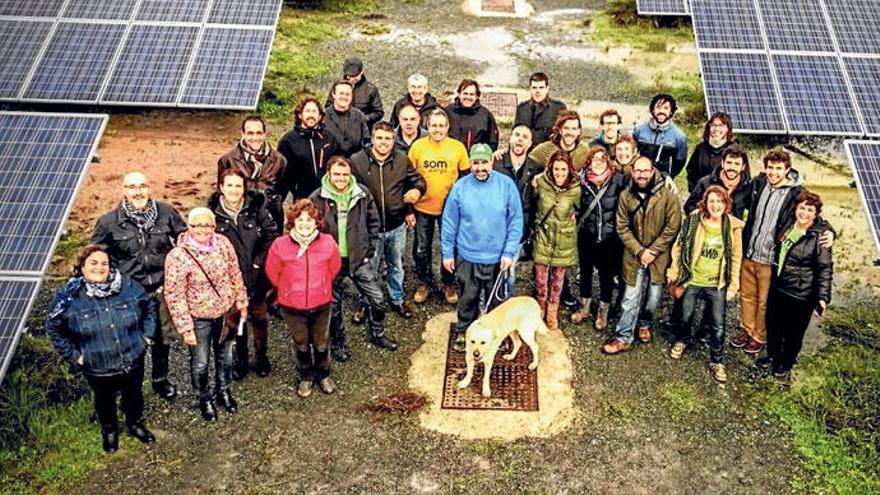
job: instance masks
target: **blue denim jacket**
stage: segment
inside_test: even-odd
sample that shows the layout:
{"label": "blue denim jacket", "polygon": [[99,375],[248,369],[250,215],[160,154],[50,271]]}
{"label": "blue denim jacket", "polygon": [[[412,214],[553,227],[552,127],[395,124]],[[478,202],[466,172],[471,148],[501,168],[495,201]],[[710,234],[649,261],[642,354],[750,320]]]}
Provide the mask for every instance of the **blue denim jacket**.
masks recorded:
{"label": "blue denim jacket", "polygon": [[63,358],[74,365],[81,355],[84,363],[78,366],[86,373],[92,375],[109,375],[127,372],[145,352],[148,339],[152,340],[156,334],[155,300],[149,296],[142,286],[124,274],[120,293],[104,298],[89,297],[84,288],[74,279],[58,292],[47,320],[47,332],[55,348]]}

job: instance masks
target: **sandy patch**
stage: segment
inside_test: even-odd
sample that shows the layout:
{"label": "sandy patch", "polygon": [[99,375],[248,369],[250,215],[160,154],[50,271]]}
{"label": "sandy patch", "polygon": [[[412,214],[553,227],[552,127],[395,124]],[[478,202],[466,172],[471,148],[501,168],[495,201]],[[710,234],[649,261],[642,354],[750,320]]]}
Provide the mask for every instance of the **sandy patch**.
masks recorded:
{"label": "sandy patch", "polygon": [[572,366],[569,356],[569,344],[560,331],[551,331],[548,336],[537,336],[540,347],[540,363],[538,371],[539,412],[472,410],[441,410],[446,348],[450,323],[456,319],[454,313],[448,312],[436,316],[429,320],[422,335],[424,343],[412,356],[408,377],[410,387],[429,396],[430,404],[420,416],[422,426],[429,429],[470,439],[489,438],[512,440],[526,436],[547,437],[560,432],[572,423],[576,414],[573,398],[572,383]]}

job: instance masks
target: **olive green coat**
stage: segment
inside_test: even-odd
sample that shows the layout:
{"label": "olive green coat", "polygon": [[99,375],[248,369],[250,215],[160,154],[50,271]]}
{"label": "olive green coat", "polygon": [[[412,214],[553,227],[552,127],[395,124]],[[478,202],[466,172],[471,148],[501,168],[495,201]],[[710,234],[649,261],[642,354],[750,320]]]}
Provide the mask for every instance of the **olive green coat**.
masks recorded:
{"label": "olive green coat", "polygon": [[[576,222],[573,218],[580,202],[581,188],[577,182],[563,191],[553,183],[545,172],[539,176],[535,190],[535,212],[533,218],[536,223],[534,227],[538,229],[535,237],[533,253],[533,259],[536,264],[541,264],[557,267],[567,267],[576,265],[578,261],[577,250]],[[536,224],[547,216],[546,220],[540,227]],[[553,211],[548,216],[548,211],[554,208],[554,203],[558,203]]]}
{"label": "olive green coat", "polygon": [[663,177],[656,170],[650,188],[650,194],[644,206],[640,207],[642,201],[632,186],[621,193],[618,205],[616,225],[618,235],[624,246],[623,259],[623,278],[630,287],[635,285],[637,272],[641,265],[639,257],[645,249],[650,249],[658,255],[649,266],[651,284],[664,284],[666,280],[665,273],[670,263],[672,246],[678,235],[682,219],[681,205],[676,193],[665,186]]}

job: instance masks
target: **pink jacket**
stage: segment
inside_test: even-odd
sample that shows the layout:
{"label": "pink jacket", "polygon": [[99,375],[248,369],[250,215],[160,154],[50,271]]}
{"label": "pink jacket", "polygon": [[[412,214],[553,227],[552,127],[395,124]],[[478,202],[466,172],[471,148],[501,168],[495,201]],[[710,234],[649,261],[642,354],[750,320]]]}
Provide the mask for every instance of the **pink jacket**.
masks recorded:
{"label": "pink jacket", "polygon": [[326,305],[332,301],[332,284],[341,267],[341,261],[338,246],[330,234],[320,233],[300,258],[297,254],[301,248],[288,234],[276,239],[271,246],[265,264],[265,270],[268,278],[277,290],[277,302],[282,306],[296,310],[310,310]]}
{"label": "pink jacket", "polygon": [[[222,316],[234,306],[240,311],[248,307],[247,295],[233,246],[225,236],[215,234],[216,248],[212,251],[198,251],[186,246],[186,240],[190,233],[184,232],[178,239],[177,246],[168,253],[165,260],[165,285],[164,294],[173,322],[179,333],[184,334],[194,330],[194,318],[210,319]],[[192,254],[198,261],[210,277],[218,292],[213,289],[202,271],[190,255],[185,250]]]}

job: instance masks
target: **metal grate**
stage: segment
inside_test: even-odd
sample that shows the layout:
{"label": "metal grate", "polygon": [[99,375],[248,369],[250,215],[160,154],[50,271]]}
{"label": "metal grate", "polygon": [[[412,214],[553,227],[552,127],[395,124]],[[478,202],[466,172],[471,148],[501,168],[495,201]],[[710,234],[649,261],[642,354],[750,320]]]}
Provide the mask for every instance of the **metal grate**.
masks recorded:
{"label": "metal grate", "polygon": [[452,351],[455,323],[451,323],[447,346],[447,355],[441,409],[472,409],[528,411],[538,411],[537,370],[531,371],[528,366],[532,359],[531,351],[527,346],[523,345],[514,361],[506,361],[501,356],[509,351],[512,344],[508,337],[497,352],[490,379],[492,394],[491,398],[485,398],[480,394],[483,372],[483,365],[477,365],[472,382],[469,387],[462,389],[457,388],[458,381],[463,378],[466,371],[465,354]]}

